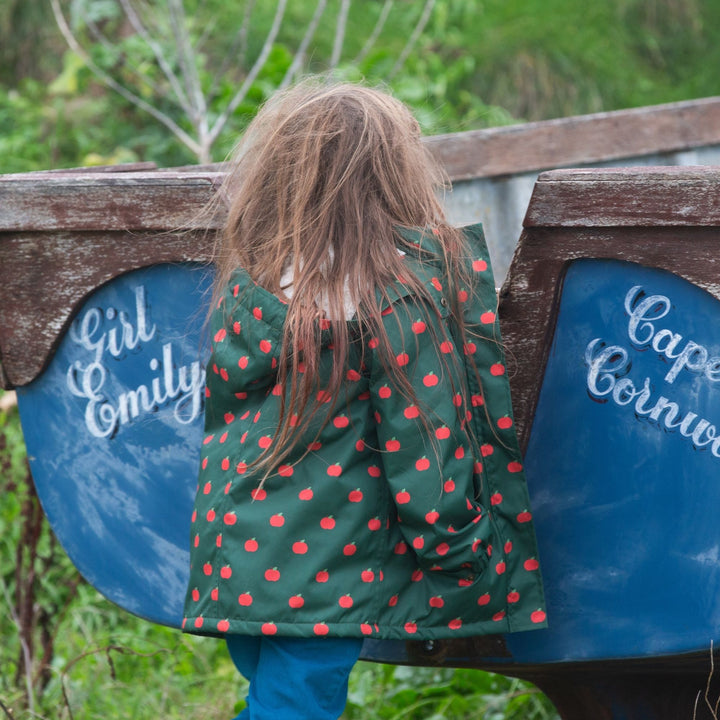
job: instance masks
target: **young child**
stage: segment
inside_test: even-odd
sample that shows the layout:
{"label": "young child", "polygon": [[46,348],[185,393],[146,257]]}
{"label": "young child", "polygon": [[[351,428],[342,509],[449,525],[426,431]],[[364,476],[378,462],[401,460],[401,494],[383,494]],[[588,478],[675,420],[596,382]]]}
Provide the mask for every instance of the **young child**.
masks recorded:
{"label": "young child", "polygon": [[405,106],[383,92],[361,86],[307,81],[269,100],[246,132],[224,191],[230,209],[217,258],[218,271],[211,323],[212,353],[207,369],[205,436],[191,536],[191,571],[183,627],[188,632],[226,636],[234,660],[250,683],[247,709],[238,717],[268,720],[337,718],[344,710],[349,672],[359,656],[363,639],[425,640],[525,630],[545,626],[544,602],[526,486],[511,416],[510,396],[496,316],[496,294],[480,226],[457,230],[446,223],[435,193],[444,178],[420,140],[419,126]]}

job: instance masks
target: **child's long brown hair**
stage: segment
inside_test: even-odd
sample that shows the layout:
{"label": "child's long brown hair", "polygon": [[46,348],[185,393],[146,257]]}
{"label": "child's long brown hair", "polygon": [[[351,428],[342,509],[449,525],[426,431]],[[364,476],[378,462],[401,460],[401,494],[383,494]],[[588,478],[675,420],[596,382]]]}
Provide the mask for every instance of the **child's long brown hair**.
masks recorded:
{"label": "child's long brown hair", "polygon": [[[333,372],[323,388],[335,400],[341,396],[352,338],[344,311],[346,291],[357,309],[357,326],[379,339],[379,349],[390,378],[403,393],[413,396],[407,379],[390,360],[389,342],[379,313],[388,287],[399,277],[420,299],[429,297],[421,282],[410,274],[396,248],[408,243],[397,233],[397,227],[432,228],[444,252],[449,281],[470,282],[461,260],[465,249],[462,234],[446,223],[436,192],[447,184],[444,174],[421,142],[419,125],[405,106],[385,92],[354,84],[332,84],[313,78],[271,98],[249,126],[235,154],[234,165],[223,191],[230,208],[216,259],[218,270],[215,293],[221,293],[233,270],[240,265],[255,282],[282,298],[281,275],[291,267],[293,282],[276,382],[289,389],[272,446],[258,462],[267,472],[277,465],[312,421],[320,408],[314,400],[318,390],[322,307],[332,323]],[[456,320],[463,333],[461,312],[455,307]]]}

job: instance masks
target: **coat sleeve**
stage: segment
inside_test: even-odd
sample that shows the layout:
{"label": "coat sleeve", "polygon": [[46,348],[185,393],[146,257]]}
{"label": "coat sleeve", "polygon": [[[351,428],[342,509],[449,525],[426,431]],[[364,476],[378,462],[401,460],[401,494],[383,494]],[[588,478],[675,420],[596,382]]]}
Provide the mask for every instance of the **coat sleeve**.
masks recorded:
{"label": "coat sleeve", "polygon": [[386,480],[397,511],[399,526],[408,545],[413,548],[423,569],[456,574],[466,577],[476,576],[487,564],[489,529],[489,516],[476,500],[476,471],[481,473],[468,435],[463,398],[463,361],[444,321],[427,302],[406,298],[390,306],[383,318],[392,353],[385,363],[394,363],[408,381],[412,392],[404,391],[385,369],[377,347],[373,349],[370,389],[377,427],[378,443]]}

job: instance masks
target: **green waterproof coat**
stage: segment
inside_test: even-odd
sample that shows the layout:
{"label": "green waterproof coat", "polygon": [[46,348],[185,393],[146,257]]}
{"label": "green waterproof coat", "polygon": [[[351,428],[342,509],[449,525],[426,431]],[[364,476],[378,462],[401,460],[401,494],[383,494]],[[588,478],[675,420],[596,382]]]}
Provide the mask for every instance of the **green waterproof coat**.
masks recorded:
{"label": "green waterproof coat", "polygon": [[[414,404],[389,382],[372,338],[365,338],[364,364],[351,348],[345,396],[334,403],[330,420],[315,443],[313,431],[258,489],[259,477],[247,467],[273,439],[279,416],[280,393],[275,374],[287,305],[236,270],[211,320],[212,354],[207,369],[205,428],[197,495],[191,529],[191,569],[183,626],[188,633],[433,639],[527,630],[545,626],[544,599],[528,493],[512,420],[511,402],[496,312],[496,295],[481,227],[464,229],[473,253],[467,261],[477,281],[473,289],[457,288],[472,341],[463,346],[448,316],[447,280],[439,251],[431,233],[403,233],[424,250],[405,254],[404,262],[426,285],[434,303],[414,298],[400,281],[389,291],[393,302],[384,309],[383,320],[395,358],[415,390]],[[472,362],[479,369],[480,385],[469,368]],[[327,348],[326,370],[333,353]]]}

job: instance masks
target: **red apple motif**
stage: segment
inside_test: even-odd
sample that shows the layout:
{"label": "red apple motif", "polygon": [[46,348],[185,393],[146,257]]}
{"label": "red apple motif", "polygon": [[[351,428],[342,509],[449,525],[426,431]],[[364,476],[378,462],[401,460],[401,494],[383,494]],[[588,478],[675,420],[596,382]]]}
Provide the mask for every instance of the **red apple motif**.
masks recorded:
{"label": "red apple motif", "polygon": [[496,492],[491,496],[490,501],[493,506],[501,504],[503,499],[502,495],[500,492]]}
{"label": "red apple motif", "polygon": [[200,597],[199,591],[197,587],[193,589],[191,595],[192,599],[194,602],[198,602]]}
{"label": "red apple motif", "polygon": [[259,448],[266,449],[272,444],[272,437],[266,435],[261,437],[258,441]]}
{"label": "red apple motif", "polygon": [[526,523],[532,521],[532,515],[527,509],[517,515],[517,521],[520,523]]}
{"label": "red apple motif", "polygon": [[213,601],[217,601],[219,596],[219,589],[220,588],[216,587],[212,589],[210,594],[211,598]]}
{"label": "red apple motif", "polygon": [[335,417],[333,421],[333,424],[336,428],[341,429],[347,427],[349,424],[349,420],[347,416],[343,414]]}
{"label": "red apple motif", "polygon": [[477,259],[472,262],[472,269],[476,272],[482,272],[486,270],[488,266],[486,261],[481,259]]}
{"label": "red apple motif", "polygon": [[343,549],[343,554],[346,556],[350,556],[354,555],[357,549],[356,545],[353,541],[352,543],[346,544]]}
{"label": "red apple motif", "polygon": [[415,468],[419,471],[423,471],[427,470],[430,466],[430,462],[427,457],[423,457],[418,459],[415,464]]}
{"label": "red apple motif", "polygon": [[287,464],[283,464],[278,467],[278,474],[282,477],[289,477],[293,475],[294,471],[293,467]]}
{"label": "red apple motif", "polygon": [[433,387],[437,385],[439,381],[438,376],[434,372],[430,372],[423,377],[423,384],[427,387]]}
{"label": "red apple motif", "polygon": [[381,476],[381,470],[379,466],[375,465],[372,465],[368,467],[368,474],[372,477],[377,478]]}
{"label": "red apple motif", "polygon": [[361,374],[357,371],[351,368],[346,374],[346,379],[351,382],[356,382],[361,379]]}
{"label": "red apple motif", "polygon": [[217,623],[217,627],[218,631],[222,632],[226,632],[229,628],[229,621],[226,619],[222,620],[221,620]]}
{"label": "red apple motif", "polygon": [[310,501],[313,497],[313,493],[312,488],[308,487],[299,492],[298,498],[303,501]]}
{"label": "red apple motif", "polygon": [[221,468],[223,471],[227,471],[229,469],[230,465],[230,461],[228,457],[224,457],[221,463]]}
{"label": "red apple motif", "polygon": [[276,567],[274,567],[265,571],[264,575],[265,579],[269,582],[277,582],[280,578],[280,573]]}
{"label": "red apple motif", "polygon": [[298,609],[304,606],[304,598],[299,594],[290,597],[288,601],[289,606],[294,609]]}
{"label": "red apple motif", "polygon": [[421,320],[415,320],[411,326],[412,332],[416,334],[422,334],[426,329],[426,323]]}
{"label": "red apple motif", "polygon": [[267,497],[267,493],[265,489],[259,487],[251,490],[251,496],[253,500],[259,501],[263,501]]}
{"label": "red apple motif", "polygon": [[396,357],[396,361],[398,365],[398,366],[402,367],[408,364],[410,359],[408,354],[403,352],[403,353],[398,354]]}
{"label": "red apple motif", "polygon": [[539,569],[539,561],[535,558],[529,558],[524,562],[523,566],[525,570],[529,571],[533,571]]}
{"label": "red apple motif", "polygon": [[495,567],[495,570],[498,575],[500,575],[504,573],[506,569],[506,565],[504,561],[499,561]]}
{"label": "red apple motif", "polygon": [[246,369],[249,363],[249,356],[245,355],[239,358],[238,362],[238,366],[242,369]]}
{"label": "red apple motif", "polygon": [[322,448],[322,444],[318,441],[314,441],[308,445],[308,450],[312,452],[318,451]]}
{"label": "red apple motif", "polygon": [[441,426],[435,430],[435,435],[437,439],[445,439],[449,438],[451,433],[449,428],[446,426]]}
{"label": "red apple motif", "polygon": [[381,527],[381,522],[379,518],[375,517],[376,518],[371,518],[368,522],[368,527],[370,531],[376,531],[380,529]]}
{"label": "red apple motif", "polygon": [[352,597],[348,594],[340,597],[338,603],[342,608],[346,609],[352,607],[353,603]]}
{"label": "red apple motif", "polygon": [[277,632],[277,628],[275,624],[271,622],[266,622],[261,627],[261,633],[264,635],[275,635]]}
{"label": "red apple motif", "polygon": [[262,319],[262,308],[257,306],[253,308],[252,313],[255,318],[255,319],[260,320]]}
{"label": "red apple motif", "polygon": [[448,623],[448,627],[452,630],[456,630],[461,628],[462,626],[462,622],[461,618],[455,618]]}
{"label": "red apple motif", "polygon": [[258,544],[254,537],[245,541],[244,547],[247,552],[256,552],[258,549]]}
{"label": "red apple motif", "polygon": [[507,596],[507,601],[509,604],[513,604],[518,602],[520,598],[520,597],[519,593],[515,590],[510,591]]}
{"label": "red apple motif", "polygon": [[349,502],[353,503],[357,503],[362,501],[363,495],[362,491],[358,488],[357,488],[349,493],[348,498]]}
{"label": "red apple motif", "polygon": [[303,540],[304,541],[297,541],[292,545],[292,549],[293,553],[298,554],[306,554],[308,551],[308,547],[307,543]]}
{"label": "red apple motif", "polygon": [[375,573],[369,568],[361,572],[361,580],[366,583],[374,582],[375,577]]}
{"label": "red apple motif", "polygon": [[506,555],[508,555],[512,552],[513,544],[511,540],[507,540],[504,546],[504,551]]}
{"label": "red apple motif", "polygon": [[442,556],[446,555],[449,551],[450,547],[449,547],[448,543],[444,542],[442,543],[441,543],[436,547],[436,551],[438,555]]}
{"label": "red apple motif", "polygon": [[440,348],[441,352],[445,354],[447,354],[452,353],[454,348],[452,342],[448,340],[441,342]]}
{"label": "red apple motif", "polygon": [[419,417],[419,408],[415,405],[410,405],[404,409],[404,416],[408,419],[414,419]]}
{"label": "red apple motif", "polygon": [[392,596],[391,596],[388,602],[388,606],[391,607],[395,607],[397,604],[399,599],[398,595],[394,595]]}
{"label": "red apple motif", "polygon": [[218,548],[222,546],[222,534],[218,534],[216,537],[216,545]]}
{"label": "red apple motif", "polygon": [[463,349],[465,355],[474,355],[477,349],[476,344],[473,342],[469,342],[464,344]]}
{"label": "red apple motif", "polygon": [[200,616],[195,619],[194,623],[194,627],[198,629],[202,627],[204,620],[202,616]]}
{"label": "red apple motif", "polygon": [[329,466],[327,470],[327,474],[332,477],[339,477],[342,473],[342,467],[339,463],[334,463]]}
{"label": "red apple motif", "polygon": [[317,583],[324,583],[328,581],[329,579],[329,574],[327,570],[322,570],[317,573],[315,577]]}
{"label": "red apple motif", "polygon": [[203,571],[206,576],[207,576],[211,575],[213,570],[212,565],[208,562],[206,562],[203,566]]}
{"label": "red apple motif", "polygon": [[434,524],[439,518],[439,512],[434,509],[425,514],[425,519],[428,524]]}
{"label": "red apple motif", "polygon": [[509,416],[505,416],[500,418],[497,422],[497,426],[501,429],[509,429],[513,424],[512,420]]}
{"label": "red apple motif", "polygon": [[400,443],[397,439],[393,438],[386,441],[385,445],[387,452],[395,452],[399,451],[401,446]]}
{"label": "red apple motif", "polygon": [[361,623],[360,628],[362,634],[364,635],[368,635],[372,634],[372,628],[370,624],[366,623]]}
{"label": "red apple motif", "polygon": [[235,417],[233,413],[231,412],[226,412],[224,415],[224,420],[226,424],[230,424],[234,421]]}
{"label": "red apple motif", "polygon": [[541,609],[537,609],[531,613],[530,618],[533,623],[543,623],[546,619],[546,613]]}
{"label": "red apple motif", "polygon": [[244,474],[247,470],[247,466],[246,462],[242,461],[241,461],[237,464],[236,468],[236,472],[239,474]]}
{"label": "red apple motif", "polygon": [[233,324],[233,332],[238,335],[240,334],[241,330],[241,326],[240,322],[236,321]]}
{"label": "red apple motif", "polygon": [[208,522],[212,522],[215,520],[216,514],[215,510],[211,508],[206,514],[206,518]]}
{"label": "red apple motif", "polygon": [[413,634],[417,632],[417,626],[415,622],[407,622],[404,626],[405,631],[409,634]]}
{"label": "red apple motif", "polygon": [[207,494],[206,495],[210,493],[212,489],[212,483],[209,481],[204,484],[203,490],[203,494]]}
{"label": "red apple motif", "polygon": [[214,343],[218,343],[224,340],[226,336],[226,332],[225,328],[222,328],[218,330],[214,336]]}
{"label": "red apple motif", "polygon": [[392,394],[392,390],[391,389],[388,385],[384,385],[378,390],[378,394],[380,398],[385,399],[389,398]]}
{"label": "red apple motif", "polygon": [[271,350],[272,347],[270,341],[266,339],[262,339],[259,344],[259,348],[263,353],[268,354]]}
{"label": "red apple motif", "polygon": [[397,493],[395,497],[396,503],[400,505],[409,503],[411,499],[410,494],[404,489]]}
{"label": "red apple motif", "polygon": [[466,302],[469,296],[467,290],[463,289],[458,292],[457,298],[458,296],[458,301],[462,303]]}
{"label": "red apple motif", "polygon": [[450,493],[454,491],[456,486],[454,481],[452,478],[448,478],[444,483],[443,487],[445,492]]}
{"label": "red apple motif", "polygon": [[418,550],[422,549],[424,546],[424,539],[422,535],[420,535],[413,539],[412,544],[415,549]]}
{"label": "red apple motif", "polygon": [[489,593],[485,593],[479,597],[477,601],[477,605],[483,606],[489,604],[490,602],[491,597]]}
{"label": "red apple motif", "polygon": [[394,553],[399,555],[406,554],[408,550],[408,545],[404,541],[400,541],[395,545],[394,549]]}
{"label": "red apple motif", "polygon": [[278,513],[270,516],[269,524],[274,527],[281,527],[285,524],[285,519],[282,513]]}
{"label": "red apple motif", "polygon": [[220,574],[223,579],[229,579],[232,575],[232,570],[230,566],[226,565],[221,568]]}
{"label": "red apple motif", "polygon": [[444,606],[444,599],[440,596],[434,596],[429,599],[429,603],[430,607],[436,608],[440,608]]}
{"label": "red apple motif", "polygon": [[496,316],[494,312],[490,311],[487,311],[480,315],[480,322],[483,324],[491,324],[495,322]]}
{"label": "red apple motif", "polygon": [[506,614],[504,610],[501,610],[494,614],[492,618],[493,621],[498,622],[504,619],[504,618]]}
{"label": "red apple motif", "polygon": [[323,529],[330,530],[334,528],[336,524],[335,519],[331,516],[326,516],[321,519],[320,523],[320,527]]}
{"label": "red apple motif", "polygon": [[229,377],[228,373],[225,367],[220,370],[220,375],[222,379],[226,382],[228,381]]}
{"label": "red apple motif", "polygon": [[494,449],[492,445],[487,443],[482,445],[480,449],[481,451],[482,456],[485,457],[492,455],[494,451]]}
{"label": "red apple motif", "polygon": [[321,622],[314,625],[313,632],[314,630],[315,635],[324,636],[328,634],[329,630],[328,626],[324,623]]}
{"label": "red apple motif", "polygon": [[423,571],[419,569],[415,569],[411,575],[411,581],[414,582],[418,582],[422,580],[424,576],[424,575]]}

